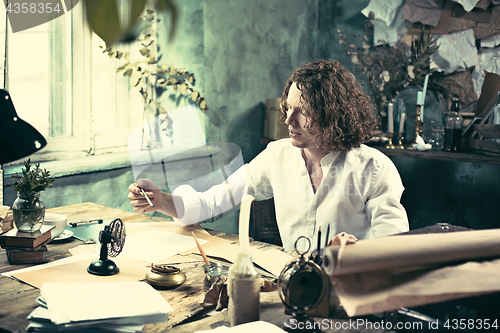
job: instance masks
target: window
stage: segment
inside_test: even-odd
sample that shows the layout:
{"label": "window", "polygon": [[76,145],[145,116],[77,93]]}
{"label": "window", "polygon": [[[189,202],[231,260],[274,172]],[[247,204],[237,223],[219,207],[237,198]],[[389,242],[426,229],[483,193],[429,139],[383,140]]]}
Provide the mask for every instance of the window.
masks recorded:
{"label": "window", "polygon": [[[10,94],[19,117],[28,122],[44,135],[48,142],[47,146],[31,158],[39,161],[93,155],[121,151],[126,152],[128,137],[132,130],[141,124],[143,107],[141,95],[129,86],[128,80],[116,72],[119,60],[107,56],[99,46],[104,46],[104,42],[87,27],[82,2],[78,0],[76,6],[65,14],[47,23],[14,34],[7,23],[7,67],[6,89]],[[5,28],[5,6],[0,6],[1,25]],[[122,45],[118,48],[127,51],[130,46]],[[5,37],[5,29],[1,28],[1,37]]]}

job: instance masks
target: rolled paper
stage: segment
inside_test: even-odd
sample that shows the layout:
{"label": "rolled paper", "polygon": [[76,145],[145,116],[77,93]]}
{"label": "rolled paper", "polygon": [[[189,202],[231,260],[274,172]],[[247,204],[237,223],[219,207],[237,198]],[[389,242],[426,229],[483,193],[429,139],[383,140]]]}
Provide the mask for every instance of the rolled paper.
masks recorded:
{"label": "rolled paper", "polygon": [[393,103],[388,103],[388,131],[389,133],[393,133],[393,122],[394,124],[393,117]]}
{"label": "rolled paper", "polygon": [[403,113],[401,115],[399,127],[399,133],[401,133],[401,135],[404,131],[404,127],[406,115],[407,114]]}
{"label": "rolled paper", "polygon": [[353,244],[348,244],[343,250],[342,256],[339,262],[338,253],[342,246],[330,246],[325,249],[325,259],[324,264],[325,272],[330,276],[365,272],[416,266],[450,263],[466,260],[472,260],[486,258],[498,258],[500,254],[500,246],[498,242],[500,238],[500,229],[491,229],[433,234],[397,235],[357,241]]}

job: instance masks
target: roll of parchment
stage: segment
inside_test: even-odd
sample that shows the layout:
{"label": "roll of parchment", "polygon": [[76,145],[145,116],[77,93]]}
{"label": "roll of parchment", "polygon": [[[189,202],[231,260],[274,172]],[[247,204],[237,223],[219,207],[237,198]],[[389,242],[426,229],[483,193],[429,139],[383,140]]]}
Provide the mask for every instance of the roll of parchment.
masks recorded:
{"label": "roll of parchment", "polygon": [[345,247],[339,259],[340,246],[330,246],[325,248],[323,265],[327,274],[331,276],[346,274],[416,266],[448,263],[478,259],[500,257],[500,229],[488,229],[435,234],[401,235],[395,235],[372,239],[358,241]]}

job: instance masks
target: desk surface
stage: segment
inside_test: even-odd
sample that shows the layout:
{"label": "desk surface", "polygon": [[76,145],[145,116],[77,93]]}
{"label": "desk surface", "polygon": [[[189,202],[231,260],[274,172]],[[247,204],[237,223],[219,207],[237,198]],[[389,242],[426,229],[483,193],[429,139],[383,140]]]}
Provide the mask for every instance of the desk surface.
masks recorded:
{"label": "desk surface", "polygon": [[[169,290],[159,290],[160,294],[171,304],[174,310],[169,316],[169,321],[165,323],[145,325],[144,332],[163,332],[176,333],[193,332],[197,330],[207,330],[229,324],[226,310],[209,316],[205,314],[206,310],[199,306],[204,297],[203,284],[203,261],[192,263],[184,263],[174,265],[185,272],[187,278],[184,284],[175,289]],[[37,307],[36,300],[40,293],[38,289],[19,281],[0,275],[0,331],[5,330],[12,332],[24,332],[29,322],[25,318],[31,311]],[[120,218],[125,222],[156,222],[165,221],[165,219],[123,211],[92,203],[78,204],[49,209],[47,212],[64,214],[68,216],[68,223],[98,218],[109,219]],[[288,316],[284,312],[284,307],[277,292],[261,293],[261,319],[280,326]],[[68,249],[78,246],[83,242],[70,237],[67,241],[53,244],[48,243],[47,260],[52,261],[70,256]],[[30,265],[9,265],[4,249],[0,249],[0,273],[14,270],[29,266]],[[355,329],[327,329],[323,332],[391,332],[391,331],[379,329],[368,330],[363,327]],[[215,231],[208,230],[211,235],[237,241],[237,235],[228,235]],[[257,242],[252,242],[252,246],[265,247],[272,247],[273,245]]]}

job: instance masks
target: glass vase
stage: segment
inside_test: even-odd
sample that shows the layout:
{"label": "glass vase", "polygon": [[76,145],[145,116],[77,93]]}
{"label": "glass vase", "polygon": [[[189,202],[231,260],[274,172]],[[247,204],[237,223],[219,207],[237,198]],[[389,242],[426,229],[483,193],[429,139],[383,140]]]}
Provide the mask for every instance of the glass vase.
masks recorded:
{"label": "glass vase", "polygon": [[23,194],[18,192],[18,195],[12,206],[13,216],[15,225],[18,230],[24,232],[36,232],[42,227],[45,213],[45,205],[40,199],[40,193]]}

